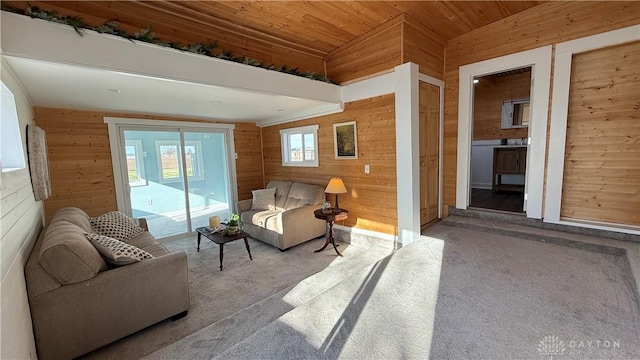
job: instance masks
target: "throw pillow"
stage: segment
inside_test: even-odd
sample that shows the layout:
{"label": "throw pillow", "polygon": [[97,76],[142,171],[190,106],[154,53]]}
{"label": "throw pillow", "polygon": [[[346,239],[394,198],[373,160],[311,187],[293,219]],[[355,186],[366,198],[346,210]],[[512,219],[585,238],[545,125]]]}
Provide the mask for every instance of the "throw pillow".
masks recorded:
{"label": "throw pillow", "polygon": [[98,234],[84,234],[87,238],[100,253],[108,264],[117,266],[121,266],[155,258],[151,254],[139,248],[110,237]]}
{"label": "throw pillow", "polygon": [[144,232],[144,231],[135,220],[120,212],[116,211],[112,211],[90,219],[92,230],[93,231],[99,234],[117,239],[125,242],[138,235]]}
{"label": "throw pillow", "polygon": [[275,196],[276,188],[266,188],[268,189],[256,190],[252,191],[253,197],[252,205],[251,210],[275,210]]}

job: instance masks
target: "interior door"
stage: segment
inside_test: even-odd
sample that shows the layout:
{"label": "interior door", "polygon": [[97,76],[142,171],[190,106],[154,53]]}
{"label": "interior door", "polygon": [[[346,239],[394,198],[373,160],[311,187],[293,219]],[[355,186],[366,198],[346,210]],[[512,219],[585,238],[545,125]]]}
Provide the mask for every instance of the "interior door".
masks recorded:
{"label": "interior door", "polygon": [[439,165],[438,161],[439,157],[439,111],[440,113],[439,89],[437,86],[421,82],[419,89],[419,127],[420,149],[420,224],[424,225],[438,218],[438,195]]}

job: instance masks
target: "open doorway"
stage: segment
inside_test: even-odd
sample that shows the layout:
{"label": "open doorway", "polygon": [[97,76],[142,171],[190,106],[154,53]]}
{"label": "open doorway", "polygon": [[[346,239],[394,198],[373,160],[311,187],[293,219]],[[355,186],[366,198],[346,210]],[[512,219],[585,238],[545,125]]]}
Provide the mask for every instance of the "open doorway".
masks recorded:
{"label": "open doorway", "polygon": [[470,207],[506,211],[517,213],[524,213],[526,208],[525,190],[526,180],[528,142],[529,134],[532,67],[528,66],[492,74],[473,77],[473,103],[471,155]]}

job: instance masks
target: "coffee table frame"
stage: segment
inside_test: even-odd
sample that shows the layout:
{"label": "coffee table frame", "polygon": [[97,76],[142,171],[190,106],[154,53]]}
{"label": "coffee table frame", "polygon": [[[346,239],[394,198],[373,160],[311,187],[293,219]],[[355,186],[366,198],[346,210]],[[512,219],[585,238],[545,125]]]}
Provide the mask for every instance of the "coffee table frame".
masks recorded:
{"label": "coffee table frame", "polygon": [[197,251],[199,252],[200,248],[201,238],[203,236],[215,243],[219,245],[220,272],[223,270],[223,260],[224,244],[233,241],[240,239],[244,239],[244,241],[250,260],[253,260],[252,257],[247,237],[249,237],[248,233],[241,231],[234,235],[225,235],[221,233],[212,233],[205,227],[201,227],[196,229],[198,234],[197,239]]}

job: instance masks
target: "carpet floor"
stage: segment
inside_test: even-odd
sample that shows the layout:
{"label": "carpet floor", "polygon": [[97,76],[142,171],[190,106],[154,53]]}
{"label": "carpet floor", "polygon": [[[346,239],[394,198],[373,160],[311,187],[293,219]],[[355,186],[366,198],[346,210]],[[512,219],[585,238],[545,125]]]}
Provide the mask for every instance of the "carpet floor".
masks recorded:
{"label": "carpet floor", "polygon": [[194,238],[167,243],[172,251],[184,250],[189,256],[191,309],[187,317],[174,322],[165,321],[89,354],[86,358],[212,359],[287,359],[291,358],[360,359],[368,358],[497,359],[640,359],[640,323],[639,308],[627,257],[613,255],[436,224],[425,231],[423,239],[392,254],[393,248],[384,243],[367,246],[341,245],[345,258],[338,258],[330,249],[318,254],[311,252],[323,243],[323,239],[308,242],[283,253],[263,243],[250,241],[255,260],[249,261],[243,242],[232,243],[225,247],[225,271],[218,271],[218,247],[210,242],[196,253]]}
{"label": "carpet floor", "polygon": [[640,323],[638,305],[627,257],[613,255],[441,225],[435,225],[423,234],[445,241],[431,352],[431,359],[640,359]]}
{"label": "carpet floor", "polygon": [[[196,252],[196,241],[194,237],[165,243],[171,252],[186,251],[188,258],[190,298],[190,309],[187,316],[176,321],[166,320],[83,356],[87,359],[138,359],[174,343],[202,329],[229,317],[239,311],[268,299],[269,309],[262,308],[263,321],[272,321],[291,309],[303,299],[278,299],[278,295],[293,287],[308,287],[303,297],[312,297],[350,276],[352,272],[373,263],[393,251],[391,242],[366,246],[341,244],[339,248],[345,257],[338,257],[333,250],[328,248],[319,254],[312,251],[324,245],[325,238],[313,240],[294,247],[285,252],[259,241],[249,239],[253,260],[249,260],[244,244],[241,240],[225,244],[224,252],[224,270],[219,270],[219,246],[207,240],[202,241],[200,252]],[[314,276],[322,279],[321,284],[303,280]],[[188,353],[179,358],[192,358]],[[252,326],[260,323],[257,319]]]}

